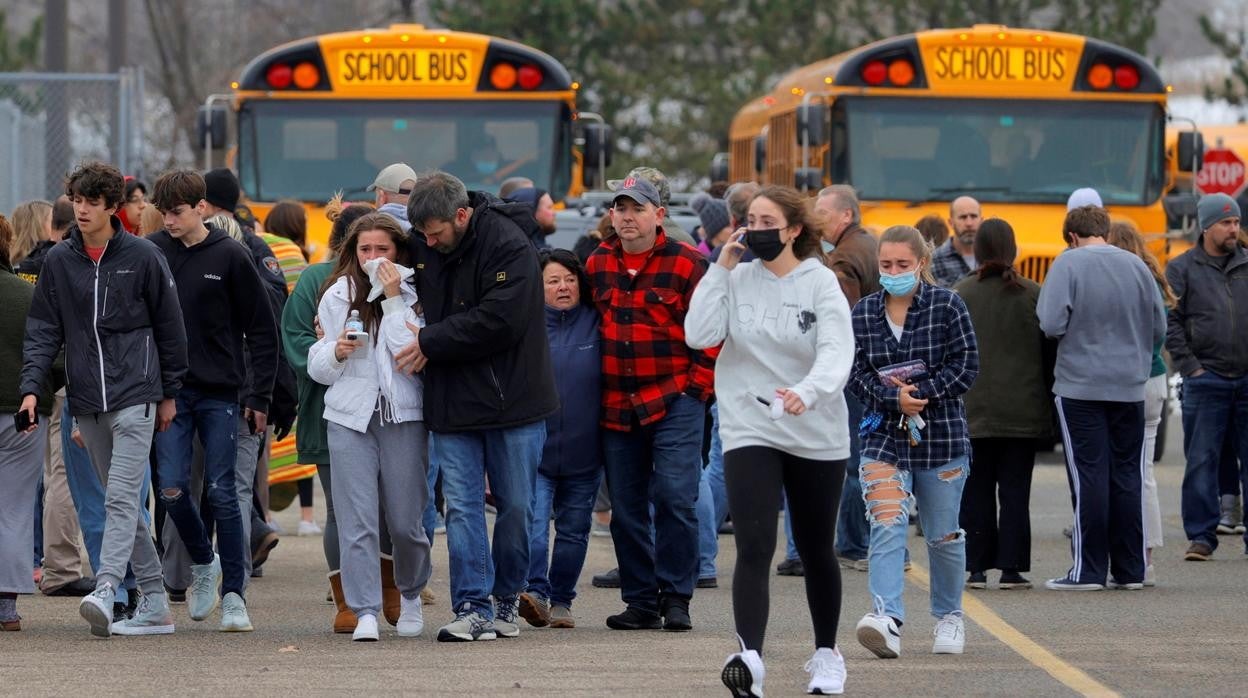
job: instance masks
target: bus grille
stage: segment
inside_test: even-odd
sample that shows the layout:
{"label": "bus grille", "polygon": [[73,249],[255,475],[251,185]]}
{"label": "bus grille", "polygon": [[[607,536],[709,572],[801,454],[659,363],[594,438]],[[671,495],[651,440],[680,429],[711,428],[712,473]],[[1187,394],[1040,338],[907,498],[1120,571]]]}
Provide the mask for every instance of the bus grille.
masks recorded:
{"label": "bus grille", "polygon": [[1043,283],[1044,279],[1053,263],[1053,258],[1049,257],[1026,257],[1018,264],[1018,268],[1022,275],[1038,283]]}
{"label": "bus grille", "polygon": [[754,154],[754,138],[747,137],[733,141],[730,162],[730,180],[734,182],[752,181],[758,179],[755,169]]}

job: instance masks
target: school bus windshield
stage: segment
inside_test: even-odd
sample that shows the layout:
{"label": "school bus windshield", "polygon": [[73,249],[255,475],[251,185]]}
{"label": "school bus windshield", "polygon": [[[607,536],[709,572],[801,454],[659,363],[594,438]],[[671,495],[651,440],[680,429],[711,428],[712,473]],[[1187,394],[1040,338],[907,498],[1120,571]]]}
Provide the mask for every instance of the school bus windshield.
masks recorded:
{"label": "school bus windshield", "polygon": [[456,175],[471,189],[496,191],[503,179],[524,175],[551,192],[568,191],[569,181],[570,120],[563,102],[509,102],[503,110],[498,103],[477,101],[251,100],[240,106],[238,168],[241,186],[251,200],[272,201],[286,198],[321,203],[342,189],[348,199],[372,198],[364,191],[381,169],[394,162],[406,162],[417,171],[441,169]]}
{"label": "school bus windshield", "polygon": [[1095,187],[1106,204],[1147,204],[1156,200],[1164,185],[1164,116],[1157,104],[1014,100],[923,99],[844,97],[839,100],[833,117],[834,130],[832,168],[833,181],[850,181],[864,200],[946,201],[965,193],[985,202],[1063,203],[1073,189]]}

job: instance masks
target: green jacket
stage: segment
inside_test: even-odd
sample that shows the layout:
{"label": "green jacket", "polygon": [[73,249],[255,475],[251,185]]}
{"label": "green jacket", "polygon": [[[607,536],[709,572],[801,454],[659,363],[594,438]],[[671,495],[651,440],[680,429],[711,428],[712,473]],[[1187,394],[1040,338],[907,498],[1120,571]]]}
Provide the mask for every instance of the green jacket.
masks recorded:
{"label": "green jacket", "polygon": [[[0,414],[11,415],[19,411],[21,400],[19,381],[22,367],[26,320],[36,287],[15,274],[9,267],[0,265],[0,315]],[[54,385],[43,387],[38,397],[37,412],[43,415],[50,415],[52,408],[52,393],[64,385],[63,353],[55,361],[52,372]],[[0,428],[13,429],[12,422],[0,423]]]}
{"label": "green jacket", "polygon": [[298,379],[298,420],[296,430],[296,447],[300,464],[330,464],[327,442],[327,424],[324,418],[324,398],[327,387],[310,379],[307,372],[308,350],[317,340],[314,322],[317,315],[321,288],[333,269],[333,263],[323,262],[308,266],[301,274],[284,308],[281,319],[282,343],[286,358]]}
{"label": "green jacket", "polygon": [[1036,308],[1041,286],[1020,276],[1021,290],[1009,290],[1000,275],[981,280],[973,274],[956,283],[954,290],[963,298],[971,317],[980,356],[980,373],[964,399],[970,438],[1041,438],[1051,434],[1052,402],[1047,375],[1051,375],[1052,348],[1040,328]]}

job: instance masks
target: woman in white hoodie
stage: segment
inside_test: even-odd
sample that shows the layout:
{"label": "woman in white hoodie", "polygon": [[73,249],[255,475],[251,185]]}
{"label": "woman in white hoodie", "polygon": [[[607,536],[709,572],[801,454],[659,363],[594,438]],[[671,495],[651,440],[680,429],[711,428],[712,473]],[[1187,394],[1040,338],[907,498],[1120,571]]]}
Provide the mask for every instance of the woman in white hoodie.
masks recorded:
{"label": "woman in white hoodie", "polygon": [[[805,197],[789,187],[771,186],[756,194],[748,209],[748,228],[735,231],[696,289],[685,321],[686,341],[695,350],[724,344],[716,365],[715,392],[718,400],[726,486],[738,553],[733,581],[733,610],[741,651],[729,656],[721,677],[735,695],[761,696],[764,673],[761,652],[767,622],[769,573],[783,493],[787,493],[796,545],[805,567],[807,595],[815,637],[815,654],[807,664],[809,693],[842,693],[846,667],[835,642],[841,605],[841,579],[833,545],[838,506],[850,446],[843,390],[849,376],[854,349],[849,307],[835,274],[824,265],[819,227]],[[757,259],[739,264],[747,245]]]}
{"label": "woman in white hoodie", "polygon": [[[430,546],[421,522],[426,502],[427,432],[423,423],[421,378],[394,370],[394,355],[413,339],[411,328],[424,324],[417,309],[417,295],[407,277],[408,236],[388,214],[367,214],[351,225],[332,275],[327,279],[318,310],[318,320],[326,335],[309,349],[308,372],[312,379],[329,386],[325,396],[328,446],[334,467],[331,472],[341,556],[341,578],[345,601],[358,618],[353,640],[378,640],[377,616],[382,607],[377,514],[380,500],[393,543],[394,577],[402,598],[397,630],[400,636],[418,636],[423,628],[420,594],[431,574]],[[345,328],[354,310],[363,324],[363,331]]]}

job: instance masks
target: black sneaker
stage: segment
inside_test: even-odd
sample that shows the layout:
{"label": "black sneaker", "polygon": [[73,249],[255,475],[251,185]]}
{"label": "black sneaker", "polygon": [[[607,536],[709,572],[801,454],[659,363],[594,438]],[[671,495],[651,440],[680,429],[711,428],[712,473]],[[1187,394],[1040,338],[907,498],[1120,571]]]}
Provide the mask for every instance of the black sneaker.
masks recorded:
{"label": "black sneaker", "polygon": [[663,627],[662,619],[659,614],[649,612],[632,607],[628,607],[622,613],[610,616],[606,620],[606,625],[610,628],[616,630],[656,630]]}
{"label": "black sneaker", "polygon": [[987,589],[987,580],[985,572],[971,572],[969,575],[965,586],[969,589]]}
{"label": "black sneaker", "polygon": [[172,588],[166,585],[165,588],[168,602],[172,604],[176,603],[181,604],[186,603],[186,589],[178,589]]}
{"label": "black sneaker", "polygon": [[718,588],[717,576],[711,576],[709,577],[702,577],[697,580],[696,584],[696,588],[703,589],[709,589]]}
{"label": "black sneaker", "polygon": [[1015,570],[1002,570],[999,584],[999,588],[1003,590],[1020,589],[1029,589],[1033,588],[1033,583]]}
{"label": "black sneaker", "polygon": [[619,571],[618,567],[612,569],[607,572],[593,576],[591,582],[593,587],[600,588],[620,588],[621,584]]}
{"label": "black sneaker", "polygon": [[693,629],[688,609],[688,600],[677,598],[667,598],[662,601],[663,630],[673,632],[684,632]]}
{"label": "black sneaker", "polygon": [[46,596],[55,597],[73,597],[80,598],[90,594],[96,589],[96,582],[94,578],[90,577],[82,577],[73,581],[69,582],[54,589],[43,592]]}
{"label": "black sneaker", "polygon": [[128,599],[126,603],[114,601],[113,608],[113,622],[120,622],[126,620],[132,619],[136,611],[139,600],[139,594],[135,589],[128,590]]}
{"label": "black sneaker", "polygon": [[799,558],[787,559],[778,564],[776,570],[777,574],[781,576],[804,576],[804,566]]}

